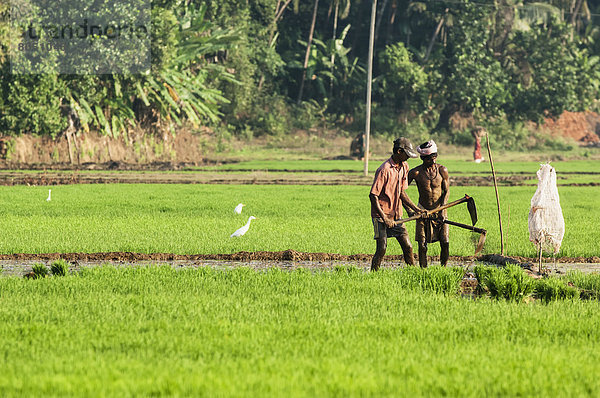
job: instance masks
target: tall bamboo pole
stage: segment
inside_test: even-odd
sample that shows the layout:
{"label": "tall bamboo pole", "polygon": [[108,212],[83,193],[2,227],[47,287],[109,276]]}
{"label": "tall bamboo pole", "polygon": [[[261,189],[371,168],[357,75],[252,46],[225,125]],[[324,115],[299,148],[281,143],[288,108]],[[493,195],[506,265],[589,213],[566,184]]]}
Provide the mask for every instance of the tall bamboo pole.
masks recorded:
{"label": "tall bamboo pole", "polygon": [[368,176],[369,147],[370,145],[370,130],[371,108],[371,97],[372,75],[373,52],[374,42],[375,23],[376,19],[377,0],[372,0],[372,5],[370,29],[369,44],[368,60],[367,83],[366,108],[366,114],[364,146],[364,175]]}
{"label": "tall bamboo pole", "polygon": [[497,204],[497,208],[499,219],[499,225],[501,245],[501,255],[504,255],[504,241],[503,232],[502,221],[498,189],[496,177],[490,145],[488,133],[486,129],[486,137],[488,154],[490,162],[493,179],[495,190]]}

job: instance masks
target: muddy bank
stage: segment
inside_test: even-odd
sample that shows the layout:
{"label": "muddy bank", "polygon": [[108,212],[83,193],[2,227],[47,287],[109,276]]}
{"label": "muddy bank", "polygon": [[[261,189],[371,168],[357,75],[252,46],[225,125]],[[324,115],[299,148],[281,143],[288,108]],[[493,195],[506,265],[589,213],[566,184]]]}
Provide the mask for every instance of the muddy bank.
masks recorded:
{"label": "muddy bank", "polygon": [[74,171],[70,172],[18,172],[0,171],[0,185],[45,185],[94,184],[143,184],[147,183],[154,184],[234,184],[245,185],[249,184],[264,185],[368,185],[372,184],[372,178],[357,174],[309,173],[293,175],[264,172],[260,171],[249,173],[231,172],[227,173],[217,172],[151,172],[98,172],[90,173]]}
{"label": "muddy bank", "polygon": [[[0,185],[33,185],[37,186],[79,184],[113,184],[124,183],[185,184],[222,184],[291,185],[357,185],[366,186],[372,184],[372,177],[353,172],[312,172],[291,173],[264,171],[241,172],[237,171],[199,171],[181,163],[172,165],[163,163],[153,164],[163,169],[151,169],[149,165],[139,170],[116,167],[110,171],[86,171],[90,170],[104,170],[96,166],[87,170],[57,171],[42,170],[30,172],[12,171],[0,171]],[[493,177],[473,176],[458,176],[449,178],[452,186],[493,186]],[[517,175],[498,176],[498,185],[503,186],[512,186],[531,185],[536,184],[533,177]],[[582,183],[559,183],[558,186],[600,186],[598,182]]]}
{"label": "muddy bank", "polygon": [[[32,253],[0,254],[0,261],[49,261],[61,258],[70,262],[85,261],[129,262],[152,261],[158,262],[187,261],[209,261],[207,260],[240,262],[261,261],[328,262],[332,261],[355,262],[370,262],[373,254],[358,254],[346,255],[334,253],[308,253],[291,250],[275,252],[262,251],[254,252],[240,252],[228,254],[196,254],[150,253],[119,252],[81,253]],[[481,256],[450,256],[450,262],[457,263],[485,262],[503,265],[509,262],[524,264],[528,263],[536,264],[536,259],[532,258],[511,256],[511,257],[489,254]],[[600,264],[600,257],[557,257],[557,264]],[[388,255],[384,259],[389,262],[404,263],[402,255]],[[437,262],[440,258],[433,256],[427,258],[433,262]],[[545,266],[552,263],[544,262]]]}

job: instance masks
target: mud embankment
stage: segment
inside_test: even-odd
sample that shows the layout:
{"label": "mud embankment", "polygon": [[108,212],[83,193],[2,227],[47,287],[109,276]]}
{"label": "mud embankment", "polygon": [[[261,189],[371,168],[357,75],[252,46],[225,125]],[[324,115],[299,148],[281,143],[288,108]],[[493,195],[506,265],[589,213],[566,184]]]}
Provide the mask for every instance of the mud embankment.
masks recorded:
{"label": "mud embankment", "polygon": [[[294,261],[327,262],[335,261],[348,262],[370,262],[373,254],[354,254],[348,255],[333,253],[308,253],[291,250],[272,252],[267,251],[249,252],[240,252],[228,254],[188,254],[154,253],[116,252],[84,253],[28,253],[0,254],[0,261],[52,261],[60,258],[70,262],[83,261],[131,262],[152,261],[156,262],[185,261],[205,261],[209,260],[241,262],[260,261]],[[511,257],[488,254],[481,256],[450,256],[450,262],[457,263],[487,262],[502,265],[510,262],[522,264],[537,264],[536,258],[532,258],[512,256]],[[560,264],[600,264],[600,257],[557,257],[556,262]],[[403,255],[387,255],[384,260],[392,262],[403,262]],[[439,261],[438,257],[433,256],[427,258],[432,261]]]}
{"label": "mud embankment", "polygon": [[[86,164],[76,169],[70,169],[65,165],[54,165],[53,169],[45,169],[39,164],[28,171],[2,170],[0,164],[0,185],[27,185],[36,186],[82,184],[152,183],[157,184],[227,184],[286,185],[359,185],[364,186],[372,184],[372,177],[353,171],[299,171],[295,173],[288,171],[239,171],[226,171],[198,170],[198,167],[185,163],[155,162],[141,166],[118,162],[110,162],[102,164]],[[493,178],[489,176],[459,174],[450,178],[450,186],[493,186]],[[498,186],[509,186],[535,185],[537,181],[534,176],[515,174],[497,175]],[[558,186],[600,186],[600,182],[578,183],[562,183],[559,179]]]}

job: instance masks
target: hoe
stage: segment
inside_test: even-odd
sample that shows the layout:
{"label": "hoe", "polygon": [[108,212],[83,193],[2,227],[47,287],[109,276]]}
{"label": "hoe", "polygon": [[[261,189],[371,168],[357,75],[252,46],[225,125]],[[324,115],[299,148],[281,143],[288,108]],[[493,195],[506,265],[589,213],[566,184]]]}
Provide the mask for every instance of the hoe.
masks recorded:
{"label": "hoe", "polygon": [[485,229],[474,227],[478,219],[477,216],[477,212],[474,199],[466,194],[464,197],[455,201],[431,210],[429,210],[425,213],[419,214],[403,219],[397,221],[396,224],[401,224],[406,222],[428,217],[429,215],[434,214],[446,209],[462,203],[467,203],[467,208],[471,217],[472,225],[473,226],[447,220],[444,220],[444,223],[462,228],[467,229],[480,234],[478,242],[475,251],[476,256],[483,248],[486,238],[487,231]]}

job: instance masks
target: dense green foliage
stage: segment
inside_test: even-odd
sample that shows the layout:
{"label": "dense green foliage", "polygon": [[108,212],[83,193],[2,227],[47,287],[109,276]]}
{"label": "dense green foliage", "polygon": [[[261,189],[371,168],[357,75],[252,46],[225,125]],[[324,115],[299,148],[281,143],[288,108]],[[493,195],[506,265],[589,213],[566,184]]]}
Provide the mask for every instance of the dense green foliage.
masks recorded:
{"label": "dense green foliage", "polygon": [[[284,134],[295,128],[307,129],[318,124],[344,121],[344,128],[358,133],[364,126],[364,99],[370,1],[335,0],[315,2],[272,0],[208,0],[199,4],[181,0],[152,0],[152,67],[146,73],[97,75],[52,75],[52,64],[45,65],[45,75],[10,74],[10,28],[7,4],[0,5],[0,127],[5,134],[37,133],[58,136],[69,126],[69,112],[76,115],[75,127],[85,132],[92,128],[117,137],[135,126],[169,129],[175,123],[190,122],[190,126],[211,125],[223,133],[260,134]],[[600,32],[598,16],[600,3],[588,1],[515,2],[509,1],[412,2],[404,0],[378,1],[375,49],[373,132],[421,138],[433,131],[446,141],[463,144],[469,140],[465,126],[452,124],[455,114],[483,125],[494,133],[500,146],[512,147],[516,141],[529,147],[554,144],[531,136],[521,121],[539,121],[562,112],[595,109],[599,98],[600,66],[598,60]],[[133,2],[131,13],[148,2]],[[138,55],[126,53],[123,62]],[[46,14],[40,12],[36,17],[43,22]],[[310,30],[314,32],[311,43],[307,42]],[[311,17],[317,4],[315,24]],[[303,86],[299,105],[295,102]]]}
{"label": "dense green foliage", "polygon": [[[218,121],[221,114],[218,108],[228,101],[216,87],[222,81],[236,82],[234,77],[221,65],[210,60],[218,51],[226,51],[238,39],[233,28],[221,29],[205,19],[206,6],[179,1],[167,8],[154,6],[150,16],[150,48],[134,48],[134,54],[107,46],[106,50],[125,63],[144,54],[153,58],[147,69],[142,71],[128,69],[126,65],[109,65],[108,73],[84,69],[88,67],[93,68],[94,61],[103,61],[91,57],[89,62],[78,62],[80,54],[63,54],[60,49],[48,50],[49,56],[72,64],[48,63],[42,72],[24,62],[23,70],[10,70],[26,52],[15,51],[1,63],[2,79],[0,86],[2,109],[0,116],[0,128],[8,135],[24,133],[46,134],[56,137],[66,132],[69,124],[84,132],[94,129],[115,137],[127,134],[128,129],[138,124],[147,127],[158,125],[166,129],[185,120],[196,126]],[[52,12],[70,12],[69,3],[63,3],[56,9],[40,9],[33,17],[32,26],[51,24],[59,17]],[[150,4],[145,1],[131,2],[128,12],[134,14],[137,6],[140,10]],[[3,23],[16,34],[18,30],[4,14]],[[0,45],[9,48],[11,44],[8,36],[0,38]],[[113,9],[103,9],[101,15],[114,13]],[[126,19],[127,15],[117,16]]]}
{"label": "dense green foliage", "polygon": [[[163,252],[184,254],[295,250],[302,252],[325,252],[345,254],[373,253],[375,249],[368,196],[369,186],[312,186],[188,185],[74,185],[53,188],[52,202],[46,202],[47,188],[28,186],[0,187],[0,253],[104,252],[117,251],[152,253]],[[598,187],[560,187],[561,203],[566,225],[566,231],[559,256],[596,256],[600,232],[591,217],[597,206]],[[529,241],[527,218],[535,186],[501,187],[500,196],[504,226],[505,254],[536,257],[536,248]],[[479,219],[477,226],[488,230],[484,253],[499,253],[500,244],[494,187],[451,187],[450,199],[454,200],[468,194],[476,199]],[[450,250],[452,255],[473,255],[476,241],[469,231],[452,227]],[[457,206],[448,210],[448,219],[462,223],[470,223],[466,206]],[[229,238],[230,234],[245,224],[250,215],[257,217],[247,234],[239,238]],[[401,254],[397,242],[389,242],[388,254]],[[242,215],[234,214],[233,209],[239,203],[246,204]],[[430,244],[429,255],[439,255],[439,244]],[[412,184],[408,191],[409,196],[416,197],[416,189]],[[407,225],[410,235],[414,237],[414,222]]]}

